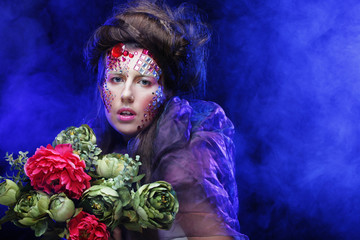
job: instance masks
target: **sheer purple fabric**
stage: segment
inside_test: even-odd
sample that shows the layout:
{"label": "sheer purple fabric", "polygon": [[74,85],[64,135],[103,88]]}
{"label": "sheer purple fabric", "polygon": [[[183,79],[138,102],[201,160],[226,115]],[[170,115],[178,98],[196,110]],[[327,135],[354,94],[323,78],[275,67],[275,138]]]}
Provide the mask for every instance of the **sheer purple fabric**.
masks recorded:
{"label": "sheer purple fabric", "polygon": [[238,202],[237,191],[234,173],[233,153],[234,147],[232,140],[234,129],[232,122],[227,118],[222,108],[215,103],[197,100],[189,102],[176,97],[169,101],[162,115],[159,120],[154,145],[155,158],[153,162],[153,167],[152,181],[165,180],[172,184],[178,196],[180,208],[172,228],[168,231],[159,231],[160,239],[186,239],[186,237],[229,236],[244,240],[249,238],[239,232],[239,224],[237,218]]}

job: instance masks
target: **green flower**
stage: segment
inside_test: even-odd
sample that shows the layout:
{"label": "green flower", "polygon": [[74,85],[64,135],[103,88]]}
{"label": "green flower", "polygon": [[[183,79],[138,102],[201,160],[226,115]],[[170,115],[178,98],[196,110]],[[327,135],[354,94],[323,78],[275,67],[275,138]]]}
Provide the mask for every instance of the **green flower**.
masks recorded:
{"label": "green flower", "polygon": [[66,129],[60,132],[56,137],[54,141],[55,145],[67,143],[71,143],[78,142],[96,144],[96,137],[93,131],[88,125],[84,124],[79,127],[78,128],[73,126]]}
{"label": "green flower", "polygon": [[150,227],[148,228],[170,229],[171,225],[175,218],[176,213],[178,212],[179,204],[175,192],[170,184],[164,181],[159,181],[141,186],[134,195],[133,200],[133,206],[139,217],[138,223],[144,228]]}
{"label": "green flower", "polygon": [[73,126],[66,129],[62,131],[58,134],[53,142],[53,147],[59,144],[71,144],[75,154],[79,155],[80,158],[86,162],[86,170],[95,171],[95,166],[99,156],[102,150],[96,145],[96,137],[92,129],[88,125],[84,124],[77,128]]}
{"label": "green flower", "polygon": [[124,156],[120,154],[114,153],[110,153],[112,154],[107,154],[103,156],[100,160],[97,161],[96,173],[101,177],[108,178],[114,178],[118,176],[124,170],[126,162]]}
{"label": "green flower", "polygon": [[30,191],[22,195],[17,203],[14,208],[14,212],[15,212],[18,218],[17,222],[24,226],[31,226],[36,224],[40,221],[45,219],[47,216],[47,211],[49,208],[49,196],[42,192]]}
{"label": "green flower", "polygon": [[5,181],[0,184],[0,204],[8,206],[14,205],[16,202],[19,196],[20,192],[20,190],[17,184],[11,180],[7,179]]}
{"label": "green flower", "polygon": [[49,216],[54,220],[58,222],[64,222],[69,219],[74,215],[75,211],[75,205],[73,201],[67,197],[65,193],[59,193],[61,194],[56,194],[50,197],[50,205],[49,203],[50,208],[48,212]]}
{"label": "green flower", "polygon": [[144,176],[143,174],[138,176],[139,167],[142,163],[138,160],[141,158],[137,155],[135,159],[130,158],[128,154],[123,154],[125,155],[114,153],[104,155],[101,159],[97,161],[96,165],[96,173],[101,177],[106,178],[103,185],[109,186],[116,190],[126,185],[130,187],[132,183],[140,180]]}
{"label": "green flower", "polygon": [[85,191],[81,199],[80,206],[83,207],[84,211],[94,215],[102,222],[106,224],[109,227],[116,225],[116,221],[121,217],[122,213],[122,207],[126,205],[131,200],[130,194],[128,190],[124,188],[120,195],[117,191],[109,187],[101,185],[94,185]]}

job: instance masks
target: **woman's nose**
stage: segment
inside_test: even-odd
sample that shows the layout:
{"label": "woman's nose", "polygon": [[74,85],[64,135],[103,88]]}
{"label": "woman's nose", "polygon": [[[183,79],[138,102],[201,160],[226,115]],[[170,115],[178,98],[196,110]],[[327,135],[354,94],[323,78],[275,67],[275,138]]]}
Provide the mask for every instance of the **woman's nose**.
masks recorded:
{"label": "woman's nose", "polygon": [[121,95],[121,101],[126,103],[130,103],[134,102],[134,96],[132,90],[131,91],[131,86],[125,86],[125,87]]}

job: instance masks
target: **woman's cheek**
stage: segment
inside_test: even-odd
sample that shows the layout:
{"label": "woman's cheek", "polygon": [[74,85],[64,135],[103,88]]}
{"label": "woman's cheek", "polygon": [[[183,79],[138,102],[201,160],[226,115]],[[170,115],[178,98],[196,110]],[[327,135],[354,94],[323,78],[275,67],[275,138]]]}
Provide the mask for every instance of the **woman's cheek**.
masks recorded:
{"label": "woman's cheek", "polygon": [[163,87],[161,86],[159,86],[157,90],[154,92],[152,92],[151,96],[145,101],[143,101],[147,103],[144,107],[144,115],[142,120],[141,121],[142,126],[138,126],[138,129],[140,129],[144,127],[150,122],[151,122],[158,113],[158,110],[164,102],[165,101],[165,97],[163,91]]}
{"label": "woman's cheek", "polygon": [[115,96],[109,89],[107,85],[107,82],[105,81],[102,88],[102,93],[101,93],[104,105],[108,113],[109,113],[112,107],[112,104],[115,98]]}

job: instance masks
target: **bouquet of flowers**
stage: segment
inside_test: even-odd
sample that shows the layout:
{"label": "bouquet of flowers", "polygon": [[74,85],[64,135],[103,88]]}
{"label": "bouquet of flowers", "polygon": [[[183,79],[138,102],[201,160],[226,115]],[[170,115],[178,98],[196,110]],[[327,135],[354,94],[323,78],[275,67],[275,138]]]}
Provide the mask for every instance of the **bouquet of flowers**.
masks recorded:
{"label": "bouquet of flowers", "polygon": [[145,176],[138,174],[141,163],[139,155],[134,159],[125,154],[124,155],[116,153],[104,154],[96,144],[96,137],[93,131],[89,126],[85,124],[77,128],[70,127],[60,132],[56,137],[52,145],[38,148],[32,157],[27,157],[28,152],[20,152],[16,159],[11,155],[6,154],[6,159],[16,175],[4,177],[0,177],[3,181],[0,185],[0,204],[8,206],[6,214],[0,221],[0,228],[2,223],[9,221],[20,227],[29,227],[34,230],[36,236],[41,236],[46,233],[51,233],[65,239],[108,239],[112,230],[120,224],[133,231],[140,231],[144,228],[161,229],[169,229],[171,226],[179,207],[175,192],[169,183],[162,181],[141,185],[140,180]]}

